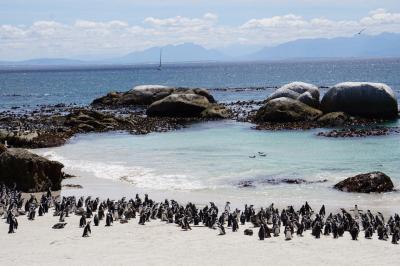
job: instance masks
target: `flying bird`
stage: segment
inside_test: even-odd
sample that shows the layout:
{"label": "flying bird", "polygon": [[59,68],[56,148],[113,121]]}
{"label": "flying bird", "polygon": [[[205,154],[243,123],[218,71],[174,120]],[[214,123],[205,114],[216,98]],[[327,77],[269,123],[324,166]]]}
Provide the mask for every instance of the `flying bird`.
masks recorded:
{"label": "flying bird", "polygon": [[356,34],[356,35],[360,35],[367,29],[365,28],[363,29]]}

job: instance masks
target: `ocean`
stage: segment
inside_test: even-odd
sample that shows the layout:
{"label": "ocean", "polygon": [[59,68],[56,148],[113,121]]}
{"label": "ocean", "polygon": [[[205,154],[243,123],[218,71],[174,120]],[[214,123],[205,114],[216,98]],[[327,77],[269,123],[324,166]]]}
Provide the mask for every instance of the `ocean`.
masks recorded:
{"label": "ocean", "polygon": [[[336,191],[331,187],[337,182],[352,175],[372,171],[381,171],[392,177],[396,187],[400,189],[400,144],[398,135],[362,138],[340,139],[319,137],[315,134],[323,129],[300,131],[255,131],[252,124],[233,121],[214,121],[194,124],[182,130],[138,136],[123,132],[78,135],[62,147],[34,150],[34,152],[64,163],[66,172],[78,176],[64,182],[83,185],[83,189],[65,189],[62,194],[87,194],[114,198],[147,192],[159,199],[172,198],[202,203],[214,201],[222,204],[228,200],[239,205],[245,202],[265,205],[273,202],[285,205],[298,205],[306,201],[316,204],[324,203],[333,208],[357,205],[378,209],[396,210],[400,203],[400,192],[362,195]],[[400,96],[400,59],[373,59],[367,60],[304,61],[284,62],[166,65],[162,71],[157,71],[154,66],[125,66],[85,68],[15,69],[3,67],[0,71],[0,109],[8,109],[16,106],[28,109],[41,105],[63,103],[88,104],[95,98],[113,90],[124,91],[141,84],[155,84],[209,88],[218,101],[227,102],[242,100],[263,100],[277,87],[292,81],[305,81],[324,87],[323,92],[330,86],[343,81],[369,81],[386,83]],[[311,182],[327,180],[327,182],[297,185],[289,184],[270,184],[264,180],[279,179],[300,178]],[[238,185],[244,181],[252,181],[255,187],[242,188]],[[265,157],[259,156],[258,152],[266,153]],[[393,126],[399,126],[399,122],[393,122]]]}
{"label": "ocean", "polygon": [[[154,65],[134,66],[118,66],[42,67],[14,67],[0,66],[0,109],[7,109],[13,107],[33,108],[39,105],[43,105],[63,103],[67,104],[74,103],[80,105],[88,104],[95,98],[103,95],[110,91],[126,91],[137,85],[150,84],[156,84],[174,86],[202,87],[211,89],[217,100],[224,102],[243,100],[260,100],[264,99],[279,86],[294,81],[300,81],[312,83],[319,86],[328,87],[340,82],[349,81],[361,81],[382,82],[387,84],[400,95],[400,59],[373,59],[367,60],[356,59],[352,60],[259,62],[247,63],[221,63],[170,65],[165,65],[162,71],[158,71]],[[218,90],[222,88],[241,88],[239,90]]]}

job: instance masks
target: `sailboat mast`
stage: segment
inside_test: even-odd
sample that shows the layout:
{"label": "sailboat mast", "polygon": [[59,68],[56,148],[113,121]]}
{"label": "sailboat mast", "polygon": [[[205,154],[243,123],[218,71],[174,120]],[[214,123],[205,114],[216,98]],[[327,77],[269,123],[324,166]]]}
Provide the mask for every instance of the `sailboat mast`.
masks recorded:
{"label": "sailboat mast", "polygon": [[162,64],[162,47],[160,50],[159,65],[157,68],[157,70],[161,70]]}

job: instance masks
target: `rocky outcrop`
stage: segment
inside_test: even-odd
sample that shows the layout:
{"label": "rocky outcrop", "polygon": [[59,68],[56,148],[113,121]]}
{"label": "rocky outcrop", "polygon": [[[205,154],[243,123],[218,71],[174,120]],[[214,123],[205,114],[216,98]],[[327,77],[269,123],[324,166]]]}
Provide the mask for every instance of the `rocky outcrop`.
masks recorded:
{"label": "rocky outcrop", "polygon": [[317,121],[321,124],[327,126],[342,126],[347,122],[350,120],[350,116],[342,112],[331,112],[333,113],[328,113],[320,117]]}
{"label": "rocky outcrop", "polygon": [[356,82],[348,82],[346,83],[341,83],[334,86],[323,96],[321,103],[321,107],[324,113],[337,112],[344,112],[350,115],[371,118],[394,118],[398,116],[398,105],[396,97],[392,89],[387,85],[380,83]]}
{"label": "rocky outcrop", "polygon": [[198,117],[205,110],[210,106],[210,103],[206,97],[195,94],[190,93],[186,94],[172,94],[162,99],[151,104],[147,110],[146,114],[149,116],[166,117]]}
{"label": "rocky outcrop", "polygon": [[147,106],[168,96],[172,94],[195,94],[206,97],[210,103],[214,103],[216,101],[213,97],[206,89],[196,88],[177,88],[158,85],[140,85],[142,86],[137,86],[130,90],[126,92],[112,92],[102,97],[95,99],[92,103],[92,105],[97,106],[119,107],[126,106]]}
{"label": "rocky outcrop", "polygon": [[281,87],[269,96],[265,102],[278,98],[284,97],[293,99],[298,100],[306,104],[315,108],[318,108],[319,104],[319,99],[320,95],[318,87],[312,84],[301,82],[292,82]]}
{"label": "rocky outcrop", "polygon": [[334,188],[342,191],[349,192],[367,193],[376,192],[380,193],[383,192],[389,192],[393,190],[394,186],[389,176],[381,172],[371,172],[364,174],[360,174],[353,177],[350,177],[336,184]]}
{"label": "rocky outcrop", "polygon": [[111,130],[117,130],[121,128],[123,124],[127,123],[127,121],[122,119],[115,116],[109,115],[95,111],[86,109],[79,109],[74,111],[67,115],[65,120],[64,125],[69,127],[73,129],[73,131],[82,132],[99,132]]}
{"label": "rocky outcrop", "polygon": [[49,160],[45,158],[29,152],[23,149],[9,149],[0,154],[0,182],[10,185],[16,184],[18,189],[25,192],[33,192],[44,191],[50,188],[53,190],[57,190],[61,189],[61,182],[63,178],[62,170],[63,166],[61,163]]}
{"label": "rocky outcrop", "polygon": [[292,99],[283,97],[267,101],[265,105],[258,110],[255,116],[255,121],[259,123],[262,122],[284,122],[307,121],[312,121],[316,119],[322,115],[322,112],[319,110],[309,106],[297,100]]}
{"label": "rocky outcrop", "polygon": [[204,110],[200,113],[200,115],[202,118],[209,119],[226,119],[231,117],[232,115],[232,111],[224,106],[216,104],[211,104]]}

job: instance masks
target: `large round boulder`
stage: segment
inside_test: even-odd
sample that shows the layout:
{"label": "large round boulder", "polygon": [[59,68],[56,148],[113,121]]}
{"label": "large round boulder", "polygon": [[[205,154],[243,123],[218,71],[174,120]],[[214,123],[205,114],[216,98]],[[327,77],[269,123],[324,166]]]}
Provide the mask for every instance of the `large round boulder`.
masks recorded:
{"label": "large round boulder", "polygon": [[191,93],[200,95],[205,97],[211,102],[215,102],[213,97],[206,89],[196,88],[178,88],[170,87],[159,85],[141,85],[136,87],[126,92],[113,92],[109,93],[105,96],[95,99],[92,103],[92,105],[96,106],[109,106],[113,107],[128,106],[147,106],[168,96],[172,94]]}
{"label": "large round boulder", "polygon": [[389,192],[393,190],[394,186],[389,176],[381,172],[371,172],[364,174],[360,174],[353,177],[350,177],[336,184],[334,188],[342,191],[349,192],[367,193],[376,192],[380,193],[381,192]]}
{"label": "large round boulder", "polygon": [[396,97],[392,89],[387,85],[380,83],[356,82],[347,82],[338,84],[329,89],[322,99],[321,104],[321,108],[325,113],[334,112],[344,112],[350,115],[371,118],[394,118],[398,116],[398,105]]}
{"label": "large round boulder", "polygon": [[46,191],[49,187],[53,190],[57,190],[61,189],[61,182],[64,176],[62,172],[63,165],[60,163],[55,161],[51,161],[45,158],[29,152],[23,149],[8,149],[0,154],[0,183],[4,183],[7,185],[11,185],[16,184],[18,189],[25,192],[31,192]]}
{"label": "large round boulder", "polygon": [[299,101],[289,98],[284,97],[271,100],[264,104],[257,112],[255,118],[255,122],[283,122],[306,121],[311,121],[316,119],[323,114],[320,110],[313,108]]}
{"label": "large round boulder", "polygon": [[164,117],[200,117],[202,112],[207,109],[210,105],[209,100],[205,97],[197,94],[191,93],[185,94],[172,94],[162,99],[151,104],[147,110],[146,114],[149,116]]}
{"label": "large round boulder", "polygon": [[282,86],[269,96],[266,101],[267,101],[278,98],[284,97],[294,99],[299,99],[299,97],[305,93],[310,93],[306,95],[310,95],[313,100],[314,103],[317,102],[319,103],[319,99],[320,95],[318,87],[312,84],[301,82],[293,82]]}
{"label": "large round boulder", "polygon": [[319,99],[314,98],[311,93],[307,91],[298,96],[297,99],[299,101],[314,108],[318,109],[320,105],[319,100]]}

